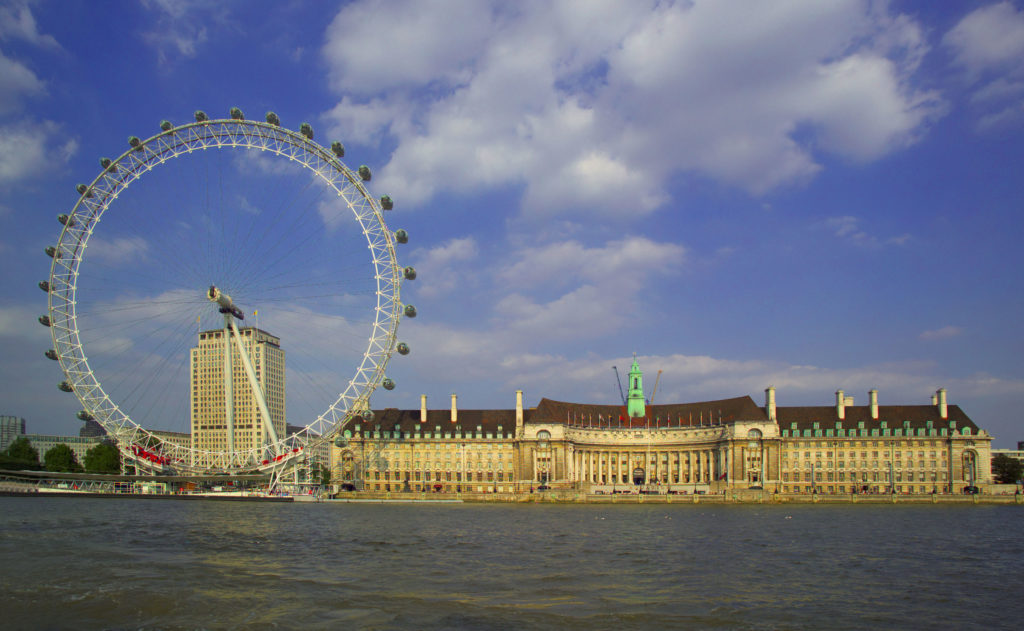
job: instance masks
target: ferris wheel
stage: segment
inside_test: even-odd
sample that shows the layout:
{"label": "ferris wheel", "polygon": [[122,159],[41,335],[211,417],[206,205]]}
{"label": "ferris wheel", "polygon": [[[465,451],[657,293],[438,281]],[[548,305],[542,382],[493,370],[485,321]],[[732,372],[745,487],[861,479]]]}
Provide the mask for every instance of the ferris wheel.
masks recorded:
{"label": "ferris wheel", "polygon": [[74,209],[57,217],[62,226],[57,244],[45,249],[52,259],[49,279],[38,284],[48,295],[48,312],[39,321],[50,328],[53,346],[45,355],[60,364],[65,376],[58,389],[75,394],[83,406],[79,419],[98,421],[125,455],[148,469],[198,473],[259,470],[278,472],[320,445],[330,442],[352,417],[371,421],[370,396],[379,385],[390,391],[396,384],[385,373],[394,350],[407,355],[410,347],[396,338],[400,319],[415,317],[416,307],[401,302],[402,283],[417,278],[415,269],[398,264],[395,245],[409,242],[406,231],[388,229],[383,214],[394,207],[390,196],[372,197],[367,187],[372,175],[368,167],[348,168],[340,141],[326,148],[313,141],[313,128],[304,122],[297,132],[284,128],[273,111],[262,121],[247,120],[238,108],[232,108],[228,119],[211,119],[200,110],[187,125],[161,121],[159,133],[147,139],[129,138],[127,150],[115,159],[101,158],[101,171],[90,184],[79,184]]}

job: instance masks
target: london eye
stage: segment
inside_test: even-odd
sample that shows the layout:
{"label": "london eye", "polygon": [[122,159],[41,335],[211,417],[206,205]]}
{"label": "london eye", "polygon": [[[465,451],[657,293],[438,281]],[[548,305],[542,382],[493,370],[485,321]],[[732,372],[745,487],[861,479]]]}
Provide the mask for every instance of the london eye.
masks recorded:
{"label": "london eye", "polygon": [[388,229],[384,214],[395,206],[389,195],[375,197],[369,192],[370,168],[346,166],[342,142],[320,146],[309,123],[290,131],[272,111],[261,121],[248,120],[237,107],[226,118],[213,120],[200,110],[185,125],[162,121],[158,133],[149,138],[129,137],[127,149],[115,159],[101,158],[99,174],[88,184],[79,184],[73,209],[57,216],[62,228],[56,244],[45,249],[51,260],[49,279],[38,284],[48,295],[48,312],[39,320],[50,329],[53,347],[45,352],[65,373],[58,389],[74,393],[81,403],[80,420],[96,420],[127,456],[148,469],[189,473],[279,471],[317,446],[330,442],[351,417],[370,418],[370,397],[378,386],[390,391],[396,384],[386,373],[393,351],[410,352],[397,338],[399,320],[416,316],[415,306],[401,303],[401,284],[416,278],[416,270],[399,265],[395,247],[409,240],[406,231]]}

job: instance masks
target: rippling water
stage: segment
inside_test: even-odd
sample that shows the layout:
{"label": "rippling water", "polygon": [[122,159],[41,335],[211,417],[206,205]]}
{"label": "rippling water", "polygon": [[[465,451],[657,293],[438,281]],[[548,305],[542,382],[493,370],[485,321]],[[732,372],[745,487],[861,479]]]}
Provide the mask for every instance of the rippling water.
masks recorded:
{"label": "rippling water", "polygon": [[296,504],[0,497],[0,626],[7,628],[325,628],[415,629],[628,628],[804,629],[1020,628],[1024,587],[1024,510],[1015,506],[837,506]]}

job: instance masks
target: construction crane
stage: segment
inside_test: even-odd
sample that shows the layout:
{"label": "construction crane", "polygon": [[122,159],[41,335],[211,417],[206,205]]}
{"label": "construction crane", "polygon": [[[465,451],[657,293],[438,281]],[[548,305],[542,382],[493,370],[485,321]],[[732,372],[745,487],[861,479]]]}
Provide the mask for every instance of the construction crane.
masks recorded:
{"label": "construction crane", "polygon": [[660,377],[662,373],[662,370],[658,370],[654,387],[651,395],[647,403],[649,405],[653,405],[654,399],[658,389],[658,385],[660,381]]}
{"label": "construction crane", "polygon": [[613,366],[613,370],[615,373],[618,386],[623,407],[627,405],[626,397],[625,397],[623,389],[622,390],[621,380],[616,366]]}

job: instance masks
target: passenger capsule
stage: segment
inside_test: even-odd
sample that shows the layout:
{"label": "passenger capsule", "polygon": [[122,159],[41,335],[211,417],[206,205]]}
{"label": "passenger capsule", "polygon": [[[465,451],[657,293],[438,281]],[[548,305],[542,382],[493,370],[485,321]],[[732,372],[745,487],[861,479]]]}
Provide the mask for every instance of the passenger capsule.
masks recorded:
{"label": "passenger capsule", "polygon": [[80,420],[85,421],[89,421],[94,420],[94,417],[85,410],[80,410],[75,416]]}
{"label": "passenger capsule", "polygon": [[89,198],[93,196],[90,188],[87,185],[79,183],[81,184],[76,185],[76,191],[81,195],[83,195]]}
{"label": "passenger capsule", "polygon": [[385,195],[380,198],[380,203],[383,210],[393,210],[393,200],[387,195]]}
{"label": "passenger capsule", "polygon": [[411,318],[415,318],[417,314],[416,308],[412,305],[405,305],[404,312],[405,316]]}
{"label": "passenger capsule", "polygon": [[393,390],[395,387],[395,382],[389,378],[385,378],[382,382],[382,387],[386,390]]}
{"label": "passenger capsule", "polygon": [[314,135],[313,130],[310,124],[306,123],[301,123],[299,130],[302,135],[311,140],[313,139]]}
{"label": "passenger capsule", "polygon": [[410,351],[410,348],[408,344],[401,341],[397,346],[397,350],[399,354],[404,355],[408,355]]}
{"label": "passenger capsule", "polygon": [[69,215],[65,214],[59,214],[57,217],[59,223],[63,225],[68,225],[70,220],[70,219]]}
{"label": "passenger capsule", "polygon": [[113,163],[111,159],[104,157],[100,159],[101,167],[105,170],[112,172],[116,170],[116,166]]}
{"label": "passenger capsule", "polygon": [[56,247],[52,246],[47,246],[43,251],[51,258],[59,258]]}
{"label": "passenger capsule", "polygon": [[365,165],[361,165],[358,170],[359,175],[363,181],[370,181],[372,176],[369,167]]}
{"label": "passenger capsule", "polygon": [[39,316],[38,321],[43,325],[49,327],[51,326],[51,321],[48,315],[41,315],[43,316]]}
{"label": "passenger capsule", "polygon": [[336,447],[341,448],[345,447],[348,443],[346,439],[340,436],[335,439],[334,444]]}
{"label": "passenger capsule", "polygon": [[400,229],[395,232],[394,236],[396,241],[401,244],[405,244],[408,243],[408,233],[404,229]]}
{"label": "passenger capsule", "polygon": [[194,117],[197,122],[205,122],[209,120],[207,115],[204,111],[200,110],[196,110],[194,113]]}
{"label": "passenger capsule", "polygon": [[169,121],[163,119],[160,123],[160,129],[165,132],[167,132],[173,129],[173,124]]}
{"label": "passenger capsule", "polygon": [[368,409],[361,412],[360,415],[365,422],[370,422],[374,419],[375,413],[371,410]]}
{"label": "passenger capsule", "polygon": [[232,119],[239,120],[244,120],[244,116],[241,110],[236,107],[232,107],[229,112]]}
{"label": "passenger capsule", "polygon": [[48,281],[43,280],[45,281],[39,281],[38,285],[41,290],[48,293],[49,291],[49,285]]}
{"label": "passenger capsule", "polygon": [[54,361],[58,360],[58,355],[54,349],[47,349],[44,353],[45,357],[49,359]]}
{"label": "passenger capsule", "polygon": [[266,123],[276,126],[280,126],[280,120],[277,114],[271,111],[266,113]]}
{"label": "passenger capsule", "polygon": [[139,138],[135,136],[131,136],[128,141],[130,146],[134,149],[137,150],[141,149],[142,143]]}
{"label": "passenger capsule", "polygon": [[73,387],[67,381],[63,381],[58,384],[58,388],[62,391],[67,392],[73,392]]}
{"label": "passenger capsule", "polygon": [[345,153],[345,149],[343,144],[339,141],[334,141],[331,145],[331,149],[334,154],[339,158],[344,157]]}
{"label": "passenger capsule", "polygon": [[404,267],[403,273],[405,280],[414,280],[417,275],[416,270],[412,266]]}

